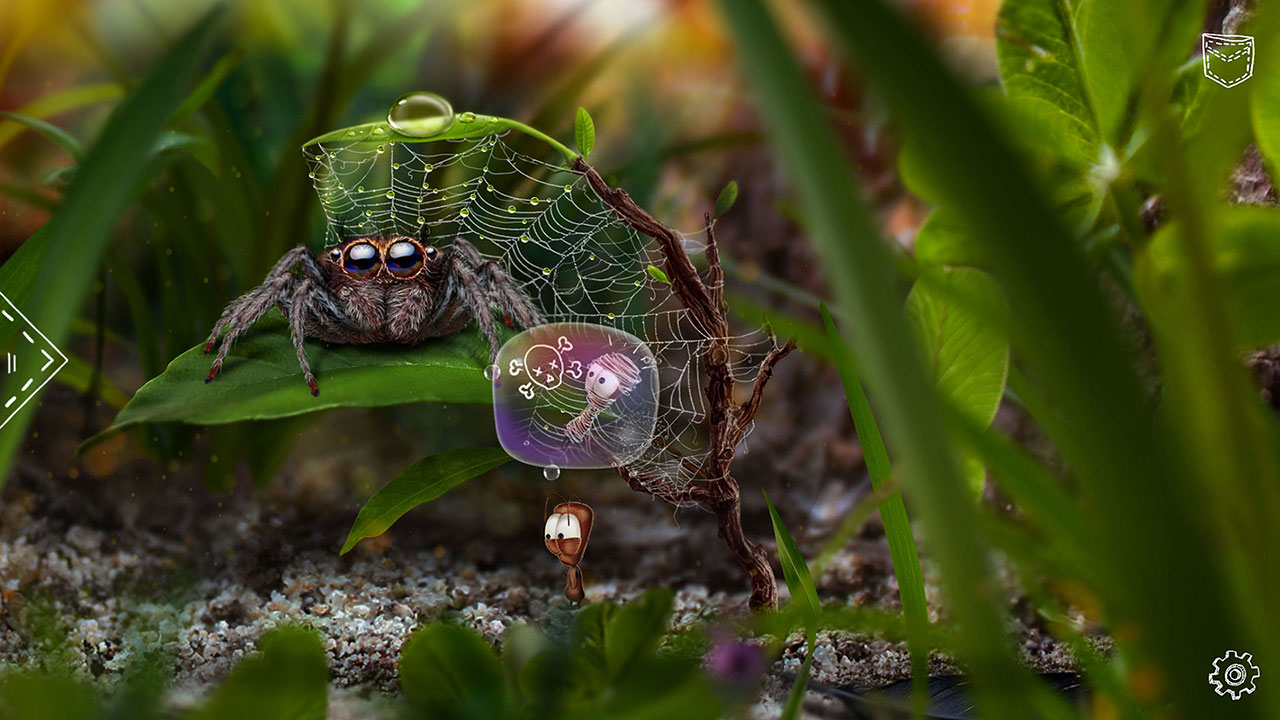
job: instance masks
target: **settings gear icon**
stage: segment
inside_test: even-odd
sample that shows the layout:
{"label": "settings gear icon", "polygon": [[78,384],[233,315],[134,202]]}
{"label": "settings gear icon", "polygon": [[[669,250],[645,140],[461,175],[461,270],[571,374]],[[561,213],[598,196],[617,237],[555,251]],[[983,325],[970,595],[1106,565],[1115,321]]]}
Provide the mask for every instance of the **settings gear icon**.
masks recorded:
{"label": "settings gear icon", "polygon": [[1233,701],[1239,700],[1243,695],[1253,693],[1256,689],[1256,680],[1261,675],[1260,670],[1253,662],[1251,653],[1239,653],[1234,650],[1228,650],[1223,656],[1213,660],[1213,670],[1208,677],[1208,681],[1218,695],[1222,696],[1229,695]]}

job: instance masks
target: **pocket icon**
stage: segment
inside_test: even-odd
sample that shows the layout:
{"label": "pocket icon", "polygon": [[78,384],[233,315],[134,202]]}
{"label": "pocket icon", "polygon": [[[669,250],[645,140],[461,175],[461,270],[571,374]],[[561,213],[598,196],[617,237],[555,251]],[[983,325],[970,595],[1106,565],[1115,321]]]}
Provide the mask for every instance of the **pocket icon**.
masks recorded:
{"label": "pocket icon", "polygon": [[1226,88],[1231,88],[1252,77],[1255,55],[1254,37],[1245,35],[1238,35],[1203,33],[1202,38],[1202,58],[1205,76]]}

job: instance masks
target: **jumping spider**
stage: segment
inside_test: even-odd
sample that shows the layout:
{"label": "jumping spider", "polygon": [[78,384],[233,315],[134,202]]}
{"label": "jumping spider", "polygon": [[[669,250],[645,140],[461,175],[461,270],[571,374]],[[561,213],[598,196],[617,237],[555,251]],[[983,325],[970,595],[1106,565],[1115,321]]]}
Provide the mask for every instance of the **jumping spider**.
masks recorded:
{"label": "jumping spider", "polygon": [[331,248],[314,254],[300,245],[281,257],[264,282],[229,305],[217,322],[205,347],[206,355],[226,330],[205,383],[212,381],[218,373],[231,346],[272,306],[279,307],[289,322],[298,359],[313,397],[320,392],[304,351],[304,335],[339,344],[393,343],[412,344],[458,332],[475,319],[495,359],[500,346],[493,314],[494,307],[525,328],[544,323],[541,315],[503,268],[485,260],[471,244],[457,237],[448,248],[439,249],[418,238],[399,235],[350,237]]}

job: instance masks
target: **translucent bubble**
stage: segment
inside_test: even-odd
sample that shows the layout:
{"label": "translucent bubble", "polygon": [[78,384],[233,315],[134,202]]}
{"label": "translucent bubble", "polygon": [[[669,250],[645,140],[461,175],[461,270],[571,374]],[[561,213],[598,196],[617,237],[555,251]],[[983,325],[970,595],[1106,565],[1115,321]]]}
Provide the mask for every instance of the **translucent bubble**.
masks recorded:
{"label": "translucent bubble", "polygon": [[467,111],[458,116],[458,121],[465,123],[469,123],[475,120],[475,115],[473,112]]}
{"label": "translucent bubble", "polygon": [[376,134],[382,134],[386,131],[383,127],[379,126],[374,128],[373,133]]}
{"label": "translucent bubble", "polygon": [[606,468],[628,463],[651,447],[658,406],[658,381],[656,363],[651,351],[639,338],[607,326],[575,322],[541,325],[515,336],[502,347],[495,363],[502,371],[502,383],[493,385],[495,421],[500,444],[516,459],[534,466],[560,468]]}
{"label": "translucent bubble", "polygon": [[447,131],[454,123],[453,109],[448,101],[441,96],[431,92],[413,92],[402,96],[394,102],[388,112],[387,120],[390,127],[400,134],[412,137],[430,137]]}
{"label": "translucent bubble", "polygon": [[560,468],[554,465],[546,466],[543,471],[544,477],[547,481],[553,481],[559,478],[561,472]]}
{"label": "translucent bubble", "polygon": [[487,380],[492,381],[500,376],[500,370],[498,366],[491,364],[485,368],[484,375]]}

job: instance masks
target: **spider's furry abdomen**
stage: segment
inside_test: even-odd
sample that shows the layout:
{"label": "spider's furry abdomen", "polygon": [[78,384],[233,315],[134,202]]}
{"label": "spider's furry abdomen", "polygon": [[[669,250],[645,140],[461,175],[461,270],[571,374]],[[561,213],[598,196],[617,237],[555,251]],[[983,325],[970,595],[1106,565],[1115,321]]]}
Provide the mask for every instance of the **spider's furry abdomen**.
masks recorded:
{"label": "spider's furry abdomen", "polygon": [[319,391],[306,357],[303,340],[306,335],[334,344],[402,343],[412,344],[458,332],[474,320],[490,346],[491,361],[497,354],[500,346],[493,314],[496,309],[525,328],[543,323],[539,312],[503,268],[485,260],[470,244],[458,237],[444,251],[408,236],[362,236],[345,240],[336,246],[314,255],[301,246],[284,255],[263,283],[228,306],[214,328],[206,348],[207,353],[225,328],[226,332],[206,382],[215,378],[232,344],[268,309],[278,306],[289,321],[301,368],[313,394]]}

